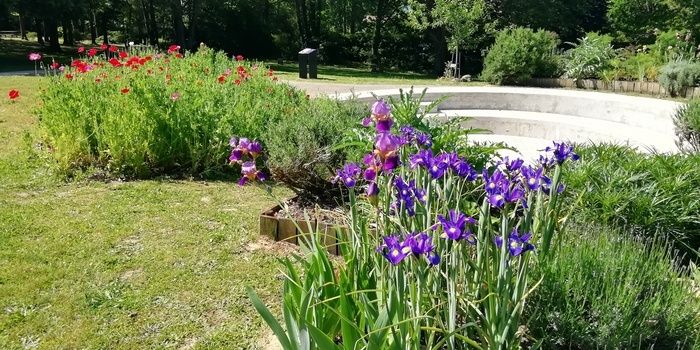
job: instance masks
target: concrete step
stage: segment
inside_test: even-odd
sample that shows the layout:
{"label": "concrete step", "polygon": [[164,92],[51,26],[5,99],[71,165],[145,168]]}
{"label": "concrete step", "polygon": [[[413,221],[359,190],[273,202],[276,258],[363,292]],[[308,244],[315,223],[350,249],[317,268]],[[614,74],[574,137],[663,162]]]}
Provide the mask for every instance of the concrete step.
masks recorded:
{"label": "concrete step", "polygon": [[494,134],[508,136],[524,137],[533,139],[569,141],[577,143],[594,142],[626,143],[640,148],[653,147],[662,152],[673,152],[677,150],[675,143],[675,134],[660,125],[651,125],[647,128],[633,126],[623,123],[562,114],[507,110],[457,109],[459,110],[444,110],[431,114],[431,118],[438,121],[445,121],[457,117],[470,117],[471,119],[463,123],[463,127],[481,128],[490,130]]}

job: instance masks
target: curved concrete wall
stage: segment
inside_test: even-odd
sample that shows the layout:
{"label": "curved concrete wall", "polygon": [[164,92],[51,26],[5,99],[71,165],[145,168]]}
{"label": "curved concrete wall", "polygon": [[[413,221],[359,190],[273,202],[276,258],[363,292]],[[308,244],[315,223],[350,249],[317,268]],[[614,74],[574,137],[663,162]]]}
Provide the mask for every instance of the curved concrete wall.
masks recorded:
{"label": "curved concrete wall", "polygon": [[[581,143],[590,141],[595,142],[627,143],[642,150],[653,149],[663,152],[677,152],[672,116],[681,104],[672,101],[650,98],[584,91],[553,89],[503,87],[429,87],[425,101],[434,101],[442,97],[446,97],[433,112],[436,120],[444,120],[457,116],[468,116],[474,118],[465,123],[464,127],[484,128],[492,131],[493,135],[476,138],[480,141],[503,141],[517,148],[532,147],[537,139],[548,143],[554,140],[563,140]],[[354,96],[362,101],[372,102],[375,95],[380,97],[399,96],[399,89],[336,95],[341,99],[348,99]],[[517,140],[530,140],[517,146]],[[415,88],[413,92],[420,93],[422,89]],[[521,150],[528,154],[532,150]]]}

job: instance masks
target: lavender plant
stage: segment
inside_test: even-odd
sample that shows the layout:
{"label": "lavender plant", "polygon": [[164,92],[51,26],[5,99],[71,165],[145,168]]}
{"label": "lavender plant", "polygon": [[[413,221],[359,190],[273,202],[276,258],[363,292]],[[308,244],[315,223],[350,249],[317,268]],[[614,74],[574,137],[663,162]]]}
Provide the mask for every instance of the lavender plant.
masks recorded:
{"label": "lavender plant", "polygon": [[578,159],[571,146],[558,143],[547,149],[537,164],[527,165],[521,160],[502,159],[480,173],[463,157],[454,152],[435,152],[429,148],[431,144],[411,127],[395,125],[389,105],[380,100],[372,106],[372,116],[365,124],[373,123],[376,131],[372,152],[364,157],[362,164],[348,164],[337,172],[336,182],[348,188],[350,212],[347,231],[339,231],[342,263],[332,264],[317,238],[307,241],[311,253],[300,271],[287,262],[285,290],[304,285],[297,298],[285,297],[283,305],[286,333],[251,290],[254,304],[277,335],[285,349],[514,349],[519,347],[521,319],[524,302],[538,283],[530,280],[533,264],[548,260],[555,252],[555,237],[560,229],[559,196],[563,189],[560,179],[564,162]]}

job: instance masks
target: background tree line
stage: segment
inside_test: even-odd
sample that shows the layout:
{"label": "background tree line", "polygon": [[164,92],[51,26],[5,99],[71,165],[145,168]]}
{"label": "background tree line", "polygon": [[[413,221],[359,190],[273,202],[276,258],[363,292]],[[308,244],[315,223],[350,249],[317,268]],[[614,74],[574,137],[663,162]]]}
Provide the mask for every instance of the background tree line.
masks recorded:
{"label": "background tree line", "polygon": [[134,42],[155,45],[176,43],[186,48],[195,48],[201,41],[213,47],[258,58],[293,58],[299,49],[305,47],[320,48],[321,61],[334,64],[368,64],[375,70],[394,69],[441,73],[452,49],[459,47],[465,55],[465,71],[479,71],[484,51],[491,45],[497,30],[513,26],[523,26],[557,32],[563,42],[573,41],[587,32],[598,31],[612,34],[619,45],[652,43],[654,30],[690,30],[697,36],[700,32],[700,0],[227,0],[0,0],[0,30],[16,30],[37,33],[35,40],[53,50],[85,40],[94,44]]}

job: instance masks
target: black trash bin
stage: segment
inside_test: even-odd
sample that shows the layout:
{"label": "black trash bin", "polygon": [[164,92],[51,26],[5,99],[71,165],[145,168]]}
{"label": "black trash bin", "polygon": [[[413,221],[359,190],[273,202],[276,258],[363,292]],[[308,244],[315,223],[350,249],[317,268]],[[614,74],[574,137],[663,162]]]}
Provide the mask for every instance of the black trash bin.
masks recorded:
{"label": "black trash bin", "polygon": [[310,48],[306,48],[299,52],[299,77],[303,79],[311,78],[312,79],[317,79],[317,50]]}

